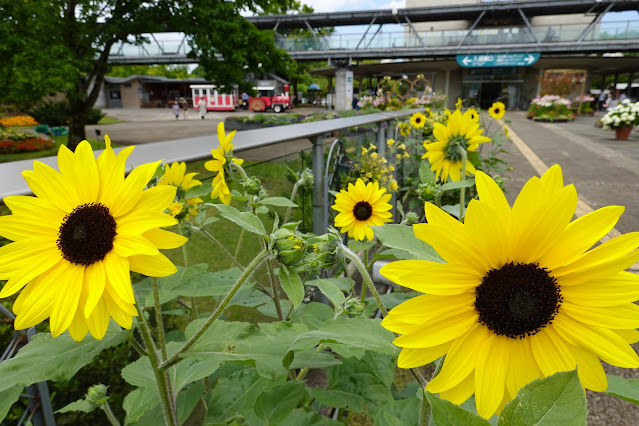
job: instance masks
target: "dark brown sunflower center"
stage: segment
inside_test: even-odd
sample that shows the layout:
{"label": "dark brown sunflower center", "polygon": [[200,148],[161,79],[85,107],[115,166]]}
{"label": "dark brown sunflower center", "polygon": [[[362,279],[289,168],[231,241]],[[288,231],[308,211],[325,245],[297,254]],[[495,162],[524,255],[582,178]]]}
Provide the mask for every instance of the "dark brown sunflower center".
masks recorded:
{"label": "dark brown sunflower center", "polygon": [[113,248],[113,242],[116,235],[116,222],[106,206],[98,203],[89,203],[77,207],[65,217],[59,230],[57,246],[65,260],[75,264],[87,266],[103,259]]}
{"label": "dark brown sunflower center", "polygon": [[479,314],[479,322],[498,335],[504,335],[513,339],[518,339],[534,335],[547,325],[551,324],[563,300],[560,289],[555,278],[548,274],[546,268],[540,268],[538,264],[511,263],[506,264],[499,269],[490,270],[476,289],[476,295],[475,308]]}
{"label": "dark brown sunflower center", "polygon": [[367,202],[361,201],[356,204],[353,209],[353,213],[356,219],[360,221],[364,221],[368,219],[372,216],[373,210],[372,206]]}
{"label": "dark brown sunflower center", "polygon": [[420,117],[416,117],[415,119],[415,123],[418,124],[421,122],[421,118]]}
{"label": "dark brown sunflower center", "polygon": [[500,113],[500,108],[495,108],[494,110],[494,114],[497,115]]}

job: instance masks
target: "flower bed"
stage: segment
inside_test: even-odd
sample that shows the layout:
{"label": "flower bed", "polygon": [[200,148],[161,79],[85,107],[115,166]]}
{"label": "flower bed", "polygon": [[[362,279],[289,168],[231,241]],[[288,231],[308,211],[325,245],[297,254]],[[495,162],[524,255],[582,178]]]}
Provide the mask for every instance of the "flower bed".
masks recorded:
{"label": "flower bed", "polygon": [[22,126],[30,126],[40,124],[32,118],[34,117],[24,115],[21,116],[17,116],[5,117],[0,119],[0,125],[7,127]]}
{"label": "flower bed", "polygon": [[56,145],[51,140],[34,134],[30,132],[22,132],[16,131],[0,130],[0,154],[20,153],[27,152],[33,152],[51,149]]}
{"label": "flower bed", "polygon": [[528,118],[536,121],[543,121],[556,122],[574,120],[574,114],[570,109],[572,102],[568,99],[555,95],[546,95],[542,97],[539,96],[532,100],[527,115]]}
{"label": "flower bed", "polygon": [[605,114],[602,118],[601,121],[606,129],[614,129],[624,127],[633,127],[639,124],[639,102],[632,103],[631,101],[626,99],[617,105],[610,111]]}

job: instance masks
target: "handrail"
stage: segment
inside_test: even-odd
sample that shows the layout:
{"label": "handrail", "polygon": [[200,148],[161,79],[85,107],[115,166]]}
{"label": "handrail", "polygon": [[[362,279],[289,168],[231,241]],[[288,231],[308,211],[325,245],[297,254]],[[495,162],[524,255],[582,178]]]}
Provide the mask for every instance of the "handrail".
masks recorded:
{"label": "handrail", "polygon": [[[377,113],[352,117],[327,120],[237,132],[233,140],[235,153],[294,140],[309,138],[314,143],[318,136],[322,136],[332,132],[363,125],[390,121],[411,115],[423,109],[412,109]],[[218,146],[217,138],[212,135],[181,139],[138,145],[128,159],[126,167],[128,171],[135,167],[145,163],[163,160],[167,163],[184,161],[188,162],[211,158],[211,150]],[[21,175],[22,171],[32,169],[34,159],[4,163],[0,163],[0,202],[5,196],[18,195],[28,195],[32,192]],[[57,156],[52,156],[35,159],[57,169]],[[96,156],[102,151],[95,151]],[[323,164],[317,166],[323,168]],[[118,152],[120,148],[114,150]]]}

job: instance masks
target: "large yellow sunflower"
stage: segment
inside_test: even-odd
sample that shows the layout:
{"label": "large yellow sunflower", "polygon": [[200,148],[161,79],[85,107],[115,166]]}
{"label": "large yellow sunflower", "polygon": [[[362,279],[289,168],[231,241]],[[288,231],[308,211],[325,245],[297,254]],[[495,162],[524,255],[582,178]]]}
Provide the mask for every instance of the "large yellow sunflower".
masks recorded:
{"label": "large yellow sunflower", "polygon": [[233,145],[231,142],[236,131],[233,131],[228,134],[225,133],[223,121],[217,126],[218,138],[220,145],[217,149],[211,150],[213,159],[205,163],[205,168],[210,171],[218,172],[212,182],[213,189],[211,195],[212,199],[218,198],[226,205],[230,204],[231,198],[230,190],[227,183],[229,172],[228,168],[232,162],[242,166],[243,160],[233,156]]}
{"label": "large yellow sunflower", "polygon": [[501,102],[494,102],[488,111],[490,116],[495,119],[500,119],[504,116],[505,112],[505,105]]}
{"label": "large yellow sunflower", "polygon": [[[457,110],[449,116],[446,126],[436,121],[433,130],[433,134],[437,140],[424,146],[427,151],[421,158],[428,159],[431,165],[431,170],[435,172],[437,178],[444,182],[450,177],[454,182],[466,177],[461,177],[462,167],[462,158],[458,146],[468,151],[475,151],[481,143],[489,142],[490,138],[481,135],[483,131],[478,121],[472,119],[468,113],[463,115]],[[476,170],[470,161],[466,161],[466,175],[475,174]]]}
{"label": "large yellow sunflower", "polygon": [[[188,190],[201,185],[202,182],[193,178],[199,173],[186,173],[186,163],[182,162],[182,163],[175,162],[170,165],[165,165],[164,167],[165,173],[158,179],[158,185],[171,185],[178,188],[178,198],[182,198]],[[198,213],[197,206],[203,202],[202,198],[198,197],[193,197],[183,200],[188,206],[188,215],[197,215]],[[180,212],[175,213],[176,211],[176,207],[169,209],[174,217],[178,215]]]}
{"label": "large yellow sunflower", "polygon": [[412,114],[410,120],[410,124],[415,128],[423,128],[425,124],[426,120],[426,116],[422,113],[421,112],[417,112],[417,113]]}
{"label": "large yellow sunflower", "polygon": [[385,328],[401,334],[394,343],[402,348],[398,362],[400,367],[409,368],[427,364],[446,354],[441,371],[425,388],[459,405],[474,394],[478,413],[486,419],[497,413],[530,381],[577,368],[582,386],[595,391],[605,391],[608,382],[598,358],[617,367],[639,368],[639,358],[629,344],[639,340],[639,307],[633,303],[639,296],[639,276],[623,271],[639,259],[639,233],[625,234],[588,250],[613,228],[625,208],[618,206],[605,207],[571,222],[577,205],[577,194],[573,185],[564,186],[560,166],[553,166],[540,178],[534,177],[527,182],[511,209],[499,186],[486,174],[478,172],[476,178],[479,200],[470,201],[463,225],[432,204],[426,203],[427,224],[414,225],[415,236],[433,247],[447,263],[417,260],[397,261],[382,268],[381,274],[399,284],[424,293],[392,309],[382,323]]}
{"label": "large yellow sunflower", "polygon": [[366,239],[371,240],[374,238],[374,232],[370,226],[380,226],[387,222],[391,221],[392,215],[389,211],[392,206],[387,202],[391,199],[391,194],[387,194],[384,188],[380,188],[378,182],[370,182],[366,185],[362,179],[358,179],[354,185],[350,183],[348,185],[348,191],[342,190],[336,195],[335,202],[332,208],[340,213],[335,217],[335,226],[339,227],[342,233],[348,232],[348,236],[357,240],[362,241]]}
{"label": "large yellow sunflower", "polygon": [[9,297],[22,289],[14,304],[16,330],[28,328],[50,318],[51,333],[55,338],[68,328],[73,339],[80,341],[88,331],[97,339],[104,337],[111,316],[121,327],[130,328],[136,312],[129,270],[156,277],[172,275],[176,270],[175,265],[157,249],[177,248],[186,242],[186,238],[158,228],[174,225],[178,221],[163,212],[175,198],[176,188],[172,186],[159,186],[143,190],[157,169],[159,162],[140,165],[125,179],[125,162],[134,147],[126,147],[116,156],[107,135],[105,149],[96,160],[89,143],[83,140],[73,153],[63,145],[58,152],[59,172],[36,160],[32,170],[24,171],[23,176],[36,197],[14,196],[4,198],[4,202],[12,210],[12,215],[0,217],[0,234],[14,242],[0,248],[0,279],[8,280],[0,293],[0,297]]}

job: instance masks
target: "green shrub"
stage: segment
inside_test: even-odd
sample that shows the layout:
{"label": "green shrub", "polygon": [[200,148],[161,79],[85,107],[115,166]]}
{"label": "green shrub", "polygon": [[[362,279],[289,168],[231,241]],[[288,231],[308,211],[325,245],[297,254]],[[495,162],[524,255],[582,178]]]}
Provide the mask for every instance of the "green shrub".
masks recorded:
{"label": "green shrub", "polygon": [[[70,118],[70,114],[68,102],[65,99],[64,101],[54,102],[46,102],[42,105],[28,112],[35,120],[43,124],[47,124],[50,126],[57,126],[68,125]],[[93,108],[87,116],[87,124],[97,124],[106,114],[101,113],[101,110]]]}
{"label": "green shrub", "polygon": [[94,109],[96,108],[92,109],[90,113],[88,114],[86,124],[98,124],[98,122],[107,114],[103,114],[100,109]]}

